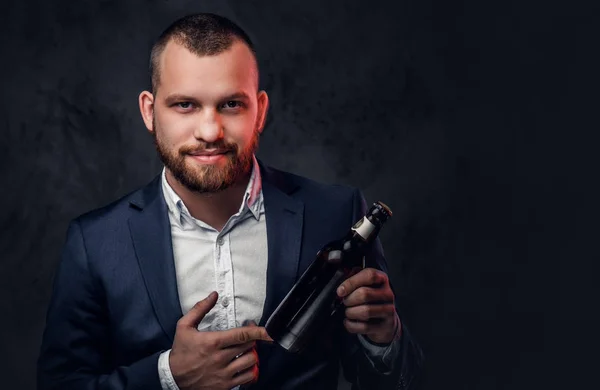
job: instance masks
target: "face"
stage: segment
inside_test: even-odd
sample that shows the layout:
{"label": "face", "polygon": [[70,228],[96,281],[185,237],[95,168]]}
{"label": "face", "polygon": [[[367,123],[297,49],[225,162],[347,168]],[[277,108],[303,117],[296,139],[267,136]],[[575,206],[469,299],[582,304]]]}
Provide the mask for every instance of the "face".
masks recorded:
{"label": "face", "polygon": [[160,59],[160,82],[155,95],[145,91],[140,95],[140,107],[147,127],[153,136],[158,153],[169,174],[189,190],[204,193],[215,193],[227,188],[238,182],[250,172],[259,137],[263,127],[269,99],[264,91],[257,92],[257,69],[253,55],[246,45],[236,42],[227,50],[215,56],[197,56],[172,40],[167,45]]}

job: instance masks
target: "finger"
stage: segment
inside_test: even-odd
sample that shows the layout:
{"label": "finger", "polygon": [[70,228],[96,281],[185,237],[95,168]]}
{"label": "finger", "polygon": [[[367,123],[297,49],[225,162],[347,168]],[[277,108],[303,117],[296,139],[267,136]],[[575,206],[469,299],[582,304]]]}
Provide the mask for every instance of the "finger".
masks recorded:
{"label": "finger", "polygon": [[366,268],[345,280],[337,289],[338,296],[343,297],[348,295],[357,289],[363,286],[371,286],[384,284],[388,284],[388,276],[382,271],[372,268]]}
{"label": "finger", "polygon": [[345,315],[347,319],[359,321],[368,321],[372,319],[377,319],[392,318],[395,314],[395,306],[392,304],[371,304],[369,305],[362,305],[358,306],[350,307],[345,310]]}
{"label": "finger", "polygon": [[259,368],[256,364],[254,366],[240,373],[235,375],[232,380],[232,387],[240,385],[255,383],[258,381],[259,375]]}
{"label": "finger", "polygon": [[346,307],[350,307],[362,305],[367,304],[377,304],[394,303],[394,296],[392,290],[387,288],[360,287],[344,298],[343,302]]}
{"label": "finger", "polygon": [[236,328],[220,332],[220,339],[219,344],[221,348],[229,347],[234,345],[243,344],[252,341],[260,340],[273,342],[273,339],[267,334],[265,327],[251,326]]}
{"label": "finger", "polygon": [[259,366],[259,358],[255,348],[241,355],[239,358],[233,360],[226,368],[226,373],[232,377],[235,375],[253,367],[255,365]]}
{"label": "finger", "polygon": [[[251,320],[245,320],[242,324],[243,326],[258,327],[258,325],[255,321]],[[275,341],[270,337],[270,335],[268,340],[263,340],[261,341],[265,341],[270,344],[271,344]]]}
{"label": "finger", "polygon": [[204,299],[198,302],[191,308],[189,312],[179,319],[178,323],[178,327],[192,328],[197,329],[198,325],[207,313],[213,308],[217,301],[218,297],[218,292],[213,291]]}
{"label": "finger", "polygon": [[227,364],[233,360],[237,357],[247,352],[256,347],[256,341],[252,341],[247,343],[237,345],[225,348],[220,351],[218,351],[219,355],[218,359],[227,362]]}

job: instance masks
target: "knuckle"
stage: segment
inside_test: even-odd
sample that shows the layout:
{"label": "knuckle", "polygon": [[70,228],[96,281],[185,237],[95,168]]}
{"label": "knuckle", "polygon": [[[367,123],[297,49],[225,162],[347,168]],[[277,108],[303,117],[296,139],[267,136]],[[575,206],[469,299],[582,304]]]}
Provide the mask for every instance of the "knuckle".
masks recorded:
{"label": "knuckle", "polygon": [[376,281],[378,277],[378,273],[376,269],[370,268],[368,271],[368,277],[371,282],[375,282]]}
{"label": "knuckle", "polygon": [[218,349],[220,345],[220,342],[219,338],[210,336],[207,336],[204,341],[207,346],[212,349]]}
{"label": "knuckle", "polygon": [[248,336],[246,332],[244,331],[240,331],[235,335],[235,339],[238,344],[240,344],[244,343],[248,340]]}
{"label": "knuckle", "polygon": [[359,292],[358,296],[361,301],[361,302],[365,302],[369,299],[370,295],[369,290],[368,290],[365,288],[361,288],[357,291]]}
{"label": "knuckle", "polygon": [[228,377],[227,366],[231,363],[232,359],[231,355],[229,355],[225,350],[219,350],[221,351],[216,351],[212,353],[207,357],[211,363],[215,366],[219,366],[226,369],[219,370],[224,378],[228,379],[232,376],[230,374]]}
{"label": "knuckle", "polygon": [[382,280],[382,281],[384,284],[388,284],[389,282],[389,277],[386,273],[382,272],[380,272],[380,276]]}
{"label": "knuckle", "polygon": [[203,305],[202,301],[198,301],[200,302],[196,302],[190,310],[190,311],[194,312],[200,310]]}

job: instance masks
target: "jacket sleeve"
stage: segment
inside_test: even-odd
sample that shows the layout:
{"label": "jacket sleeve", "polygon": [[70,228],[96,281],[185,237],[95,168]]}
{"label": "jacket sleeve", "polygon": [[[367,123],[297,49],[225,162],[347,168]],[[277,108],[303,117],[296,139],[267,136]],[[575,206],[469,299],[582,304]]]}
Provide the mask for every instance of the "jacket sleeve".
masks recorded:
{"label": "jacket sleeve", "polygon": [[160,352],[157,352],[127,366],[115,367],[111,364],[111,350],[110,331],[105,298],[101,285],[93,278],[89,265],[82,230],[79,221],[75,220],[70,223],[57,272],[55,276],[52,295],[46,318],[46,323],[40,353],[37,364],[37,389],[42,390],[59,389],[64,390],[73,389],[82,390],[161,389],[157,368]]}
{"label": "jacket sleeve", "polygon": [[[403,319],[396,299],[396,310],[401,321],[402,330],[400,339],[394,354],[396,355],[390,365],[377,366],[384,363],[382,361],[373,363],[368,357],[364,347],[359,343],[357,335],[342,331],[342,342],[341,361],[344,376],[348,382],[352,383],[352,390],[375,389],[399,389],[403,390],[413,388],[420,373],[423,360],[422,351],[413,338]],[[366,267],[376,268],[388,273],[388,268],[380,241],[378,237],[365,257]],[[353,222],[359,220],[368,210],[364,197],[359,190],[355,190],[353,205]],[[397,295],[393,282],[389,281],[395,296]]]}

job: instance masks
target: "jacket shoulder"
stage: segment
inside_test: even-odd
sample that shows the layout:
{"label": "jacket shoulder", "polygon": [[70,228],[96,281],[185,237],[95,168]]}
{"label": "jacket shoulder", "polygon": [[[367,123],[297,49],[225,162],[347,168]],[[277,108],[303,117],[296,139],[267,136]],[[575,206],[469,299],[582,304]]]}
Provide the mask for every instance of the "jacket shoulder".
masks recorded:
{"label": "jacket shoulder", "polygon": [[159,188],[160,180],[160,175],[156,175],[152,181],[141,187],[139,187],[103,206],[90,210],[75,217],[72,221],[78,223],[83,227],[96,225],[100,223],[109,225],[114,224],[125,223],[131,214],[134,207],[142,200],[148,197],[148,193],[153,193],[157,194],[160,190]]}
{"label": "jacket shoulder", "polygon": [[295,188],[295,190],[305,194],[315,195],[327,199],[338,199],[336,200],[351,198],[360,192],[358,188],[351,186],[337,183],[333,184],[329,183],[325,183],[311,178],[290,172],[281,170],[275,168],[269,167],[269,169],[274,176],[279,176],[286,182],[288,187]]}

